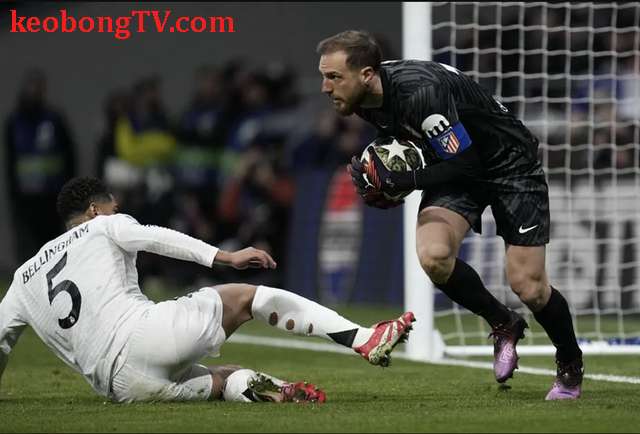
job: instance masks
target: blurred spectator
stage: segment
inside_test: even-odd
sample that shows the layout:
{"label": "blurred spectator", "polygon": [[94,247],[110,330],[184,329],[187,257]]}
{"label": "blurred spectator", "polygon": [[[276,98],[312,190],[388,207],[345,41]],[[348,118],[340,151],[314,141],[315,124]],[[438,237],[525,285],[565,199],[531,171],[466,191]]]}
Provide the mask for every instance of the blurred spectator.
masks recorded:
{"label": "blurred spectator", "polygon": [[[231,113],[228,117],[228,134],[226,140],[226,149],[231,152],[241,152],[255,141],[265,139],[264,135],[283,137],[289,133],[288,128],[282,128],[282,122],[273,122],[277,125],[268,125],[274,116],[291,109],[298,104],[298,95],[296,85],[296,76],[292,70],[284,64],[273,62],[262,68],[247,68],[243,66],[236,66],[236,75],[232,83],[232,98],[226,110]],[[268,141],[274,137],[267,137]]]}
{"label": "blurred spectator", "polygon": [[130,105],[130,96],[125,90],[117,90],[109,93],[104,104],[104,130],[98,144],[98,150],[96,164],[97,168],[96,172],[101,179],[105,177],[110,163],[117,156],[115,142],[115,132],[117,121],[127,115]]}
{"label": "blurred spectator", "polygon": [[6,142],[7,150],[6,169],[8,176],[9,194],[16,231],[17,261],[22,262],[29,258],[46,242],[58,236],[63,228],[55,216],[57,194],[66,180],[74,176],[76,172],[74,149],[69,129],[62,115],[55,109],[49,106],[46,100],[47,80],[42,70],[33,69],[27,73],[21,87],[16,108],[6,119]]}
{"label": "blurred spectator", "polygon": [[133,208],[144,222],[168,226],[173,204],[171,192],[174,183],[168,166],[176,150],[176,141],[160,96],[160,80],[156,77],[147,77],[134,84],[129,111],[117,119],[115,127],[115,149],[117,158],[137,173],[136,182],[129,184],[128,197],[141,201],[143,203],[123,203],[124,208]]}
{"label": "blurred spectator", "polygon": [[337,138],[341,131],[342,126],[341,121],[334,110],[327,110],[325,109],[317,115],[313,128],[299,143],[294,145],[293,154],[293,163],[292,165],[294,170],[306,170],[307,168],[320,167],[330,164],[329,161],[333,160],[333,156],[337,149],[335,145]]}
{"label": "blurred spectator", "polygon": [[[123,211],[133,214],[144,224],[152,224],[169,227],[175,208],[174,181],[171,171],[172,160],[175,155],[177,143],[166,111],[162,102],[159,77],[146,77],[135,83],[132,90],[130,104],[126,113],[119,113],[115,126],[114,139],[116,161],[110,165],[107,179],[113,186],[115,178],[122,182],[117,189],[122,195],[121,207]],[[171,267],[166,266],[173,261],[154,255],[141,254],[138,261],[142,264],[140,277],[143,281],[152,276],[171,277]]]}
{"label": "blurred spectator", "polygon": [[[132,212],[144,223],[170,226],[215,244],[258,244],[282,261],[282,252],[296,175],[310,170],[335,171],[346,165],[352,155],[359,155],[375,136],[375,130],[355,116],[342,118],[316,98],[299,98],[296,71],[280,61],[264,64],[257,68],[240,58],[221,65],[200,67],[195,71],[193,96],[173,126],[163,105],[159,77],[145,77],[128,90],[115,90],[107,96],[104,109],[105,126],[96,157],[99,174],[112,186],[125,212]],[[518,114],[541,139],[540,151],[551,179],[564,182],[579,177],[594,177],[598,180],[637,173],[640,101],[640,56],[637,45],[637,5],[623,2],[610,7],[589,8],[588,4],[492,3],[439,3],[432,8],[434,22],[440,23],[433,33],[433,58],[465,70]],[[30,253],[34,250],[21,240],[46,225],[26,221],[20,214],[37,219],[38,212],[17,204],[26,202],[42,207],[43,200],[26,200],[24,192],[50,188],[56,192],[56,170],[74,172],[71,145],[64,123],[44,102],[44,78],[33,72],[26,81],[16,111],[8,120],[8,170],[17,223],[26,222],[28,234],[20,234],[19,246]],[[198,271],[155,265],[152,274],[179,276],[177,280],[194,279]],[[375,34],[386,60],[400,57],[384,34]],[[43,173],[37,164],[56,169]],[[50,164],[63,158],[64,165]]]}
{"label": "blurred spectator", "polygon": [[160,80],[156,77],[150,77],[141,80],[134,85],[131,108],[126,116],[121,117],[116,121],[115,142],[117,155],[124,160],[134,165],[144,167],[166,162],[172,157],[175,150],[176,142],[175,138],[171,132],[168,117],[162,104],[160,94]]}
{"label": "blurred spectator", "polygon": [[[240,157],[235,171],[225,182],[218,204],[218,213],[220,221],[222,238],[221,244],[224,248],[231,249],[246,245],[252,245],[267,251],[283,266],[285,256],[284,251],[286,240],[282,230],[288,226],[289,211],[294,195],[294,186],[292,178],[282,163],[281,151],[282,147],[280,143],[253,143]],[[282,275],[280,269],[264,277],[271,284],[280,284]]]}
{"label": "blurred spectator", "polygon": [[202,66],[195,71],[194,91],[191,102],[183,114],[178,129],[181,141],[203,147],[208,147],[213,144],[217,145],[218,139],[216,135],[221,127],[219,120],[222,107],[223,94],[222,89],[223,85],[221,72],[210,66]]}
{"label": "blurred spectator", "polygon": [[341,165],[346,165],[353,155],[359,155],[364,149],[375,137],[375,130],[359,118],[355,116],[344,118],[339,117],[333,109],[327,109],[322,111],[317,115],[315,124],[312,130],[295,145],[293,150],[292,165],[293,170],[321,169],[320,168],[332,170]]}
{"label": "blurred spectator", "polygon": [[112,191],[124,212],[134,214],[143,209],[145,204],[144,191],[144,173],[142,169],[131,164],[123,159],[119,158],[116,146],[116,128],[120,119],[126,118],[131,108],[131,96],[126,90],[120,89],[109,93],[104,104],[104,130],[98,143],[97,174],[109,184]]}
{"label": "blurred spectator", "polygon": [[179,144],[174,162],[174,169],[176,188],[176,213],[173,218],[172,225],[182,231],[209,242],[215,242],[215,205],[218,193],[218,177],[223,151],[223,132],[224,126],[221,121],[224,95],[221,73],[209,66],[202,66],[195,72],[195,88],[192,100],[182,116],[178,128],[178,136]]}
{"label": "blurred spectator", "polygon": [[[231,65],[236,74],[232,76],[232,96],[225,107],[226,117],[229,121],[225,144],[225,152],[220,180],[221,190],[217,205],[217,236],[223,246],[256,245],[268,251],[279,260],[281,268],[285,256],[283,251],[286,241],[281,229],[287,226],[289,209],[294,196],[293,183],[290,173],[290,162],[286,150],[286,140],[296,122],[298,97],[295,84],[296,77],[292,70],[283,64],[272,63],[258,69],[249,68],[239,62]],[[263,277],[277,285],[281,275],[279,271]]]}
{"label": "blurred spectator", "polygon": [[296,106],[299,102],[299,98],[297,86],[297,75],[291,67],[283,63],[274,61],[267,64],[264,69],[264,74],[268,85],[269,98],[276,109],[282,109]]}
{"label": "blurred spectator", "polygon": [[246,149],[256,136],[259,128],[259,123],[262,118],[273,112],[273,101],[271,97],[269,86],[270,84],[268,76],[261,70],[253,70],[255,71],[246,72],[238,79],[237,86],[239,94],[239,109],[233,122],[229,127],[229,132],[226,143],[226,149],[233,152],[240,152]]}

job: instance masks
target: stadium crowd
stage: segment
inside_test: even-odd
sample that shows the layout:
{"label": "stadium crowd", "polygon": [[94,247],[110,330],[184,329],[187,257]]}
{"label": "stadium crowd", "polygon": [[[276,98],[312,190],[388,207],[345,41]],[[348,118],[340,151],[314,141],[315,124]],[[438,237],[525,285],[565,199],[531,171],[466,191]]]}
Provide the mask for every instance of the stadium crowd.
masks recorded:
{"label": "stadium crowd", "polygon": [[[257,67],[241,60],[219,65],[204,65],[194,72],[192,99],[186,108],[172,107],[163,97],[162,76],[141,77],[127,88],[110,90],[104,101],[105,127],[96,150],[95,171],[114,189],[123,211],[137,216],[142,223],[172,227],[226,249],[250,245],[267,250],[280,262],[278,273],[253,277],[263,283],[282,286],[288,218],[294,196],[296,175],[307,170],[339,170],[375,136],[375,132],[357,117],[339,118],[328,104],[319,108],[298,93],[297,72],[280,63]],[[504,73],[499,89],[506,105],[518,111],[525,96],[524,118],[545,144],[542,156],[551,176],[565,177],[568,168],[579,175],[595,168],[610,176],[612,169],[623,175],[637,173],[639,165],[640,62],[636,31],[626,30],[634,25],[635,13],[621,13],[614,21],[610,9],[600,9],[590,18],[587,8],[548,8],[544,15],[526,7],[524,22],[531,30],[517,29],[521,8],[504,5],[498,23],[505,27],[497,38],[496,13],[480,14],[478,28],[459,29],[453,47],[450,40],[451,27],[446,25],[434,28],[434,60],[453,64],[463,71],[478,67],[480,83],[497,92],[497,76]],[[46,100],[46,75],[38,69],[25,73],[14,111],[4,119],[7,176],[17,237],[17,262],[22,262],[61,230],[61,224],[47,219],[33,206],[54,208],[56,195],[65,179],[78,173],[73,130],[60,111]],[[195,283],[203,271],[161,258],[141,255],[141,278],[159,276],[175,284]],[[434,18],[466,23],[460,13],[457,19],[435,6]],[[215,276],[224,282],[234,278],[235,270]],[[588,26],[605,29],[591,41]],[[584,97],[601,98],[596,105],[586,104]],[[525,74],[509,75],[523,64]],[[547,119],[563,119],[544,126]],[[243,271],[243,280],[253,280]],[[553,28],[543,32],[541,24]]]}
{"label": "stadium crowd", "polygon": [[[282,65],[255,68],[239,61],[217,67],[204,65],[194,72],[192,99],[177,117],[172,117],[165,104],[162,92],[162,79],[158,76],[144,77],[131,84],[130,88],[113,90],[106,97],[104,105],[105,129],[97,146],[95,170],[114,190],[122,210],[138,217],[141,222],[174,228],[231,251],[250,244],[270,252],[284,268],[287,220],[294,195],[296,173],[310,170],[336,170],[355,153],[359,153],[373,137],[373,132],[360,119],[340,119],[330,107],[310,113],[295,90],[296,73]],[[59,222],[43,219],[37,208],[55,209],[55,198],[63,182],[77,172],[72,130],[64,117],[46,98],[46,78],[42,70],[32,70],[25,76],[14,112],[6,120],[6,145],[10,152],[7,161],[11,200],[15,205],[14,220],[18,225],[17,261],[25,261],[46,241],[55,237],[62,228]],[[202,272],[188,264],[142,254],[141,278],[158,276],[173,284],[193,284]],[[281,286],[282,274],[281,270],[255,279]],[[235,270],[229,270],[226,275],[216,274],[221,281],[233,279]]]}
{"label": "stadium crowd", "polygon": [[[434,58],[440,62],[455,64],[461,71],[478,70],[474,76],[482,85],[500,95],[505,105],[520,115],[545,145],[541,155],[551,181],[570,182],[587,178],[596,170],[596,181],[605,181],[617,173],[624,178],[632,177],[638,167],[640,131],[640,44],[638,31],[640,8],[636,2],[619,2],[591,8],[590,3],[529,3],[486,3],[474,10],[474,6],[439,3],[434,9],[434,20],[440,23],[434,30]],[[451,25],[454,21],[459,28],[453,32]]]}

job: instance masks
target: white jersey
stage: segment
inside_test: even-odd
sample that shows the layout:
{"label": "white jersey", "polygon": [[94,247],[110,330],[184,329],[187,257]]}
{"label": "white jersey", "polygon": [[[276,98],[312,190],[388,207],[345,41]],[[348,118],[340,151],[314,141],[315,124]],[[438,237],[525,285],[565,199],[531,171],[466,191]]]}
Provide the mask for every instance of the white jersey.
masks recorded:
{"label": "white jersey", "polygon": [[218,249],[186,235],[169,229],[153,226],[144,226],[128,215],[117,214],[110,216],[99,216],[72,229],[44,245],[35,256],[18,268],[8,292],[0,304],[0,377],[6,365],[8,355],[26,324],[30,325],[46,345],[67,364],[84,376],[96,392],[104,396],[108,395],[113,363],[138,319],[153,304],[139,289],[136,263],[137,251],[146,251],[211,267]]}

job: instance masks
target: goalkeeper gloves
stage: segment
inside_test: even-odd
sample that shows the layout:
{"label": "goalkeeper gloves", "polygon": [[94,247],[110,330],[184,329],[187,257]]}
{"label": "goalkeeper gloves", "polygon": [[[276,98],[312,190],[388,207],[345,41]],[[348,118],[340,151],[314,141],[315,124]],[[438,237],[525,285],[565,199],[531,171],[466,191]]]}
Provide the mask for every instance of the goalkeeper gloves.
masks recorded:
{"label": "goalkeeper gloves", "polygon": [[415,171],[410,171],[398,172],[389,170],[383,163],[376,152],[369,150],[370,159],[369,163],[365,165],[367,177],[376,189],[391,195],[395,195],[416,189]]}
{"label": "goalkeeper gloves", "polygon": [[363,199],[368,206],[384,209],[392,208],[400,205],[404,203],[404,200],[395,201],[385,197],[384,193],[380,188],[376,188],[372,183],[368,183],[364,177],[365,173],[369,179],[373,179],[369,173],[369,168],[370,164],[363,164],[355,155],[347,167],[352,179],[352,181],[358,193]]}

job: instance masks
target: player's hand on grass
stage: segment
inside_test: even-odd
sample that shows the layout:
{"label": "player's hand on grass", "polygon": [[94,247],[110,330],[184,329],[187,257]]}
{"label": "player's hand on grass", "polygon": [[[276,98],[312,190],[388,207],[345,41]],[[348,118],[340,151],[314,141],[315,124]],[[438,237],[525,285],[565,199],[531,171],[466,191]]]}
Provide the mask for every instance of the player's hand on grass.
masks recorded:
{"label": "player's hand on grass", "polygon": [[221,250],[219,250],[215,257],[214,262],[216,264],[227,265],[239,270],[250,268],[268,268],[275,269],[277,265],[273,258],[265,251],[251,247],[247,247],[247,248],[233,252],[228,252]]}
{"label": "player's hand on grass", "polygon": [[347,168],[351,176],[352,180],[357,192],[363,199],[368,206],[370,206],[382,209],[386,209],[398,206],[405,202],[402,200],[396,201],[386,198],[381,190],[375,187],[367,181],[364,177],[367,172],[367,165],[354,156]]}

